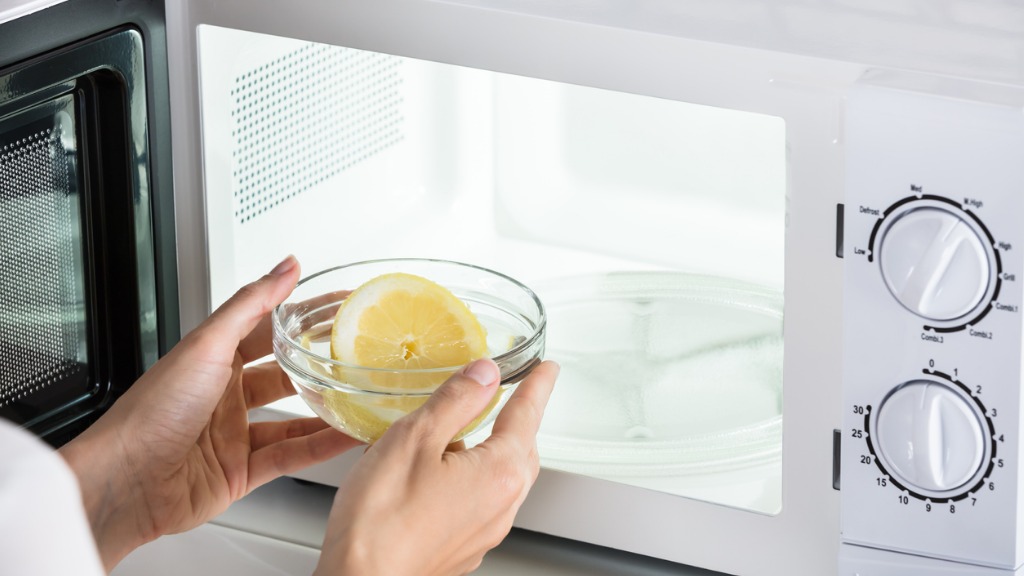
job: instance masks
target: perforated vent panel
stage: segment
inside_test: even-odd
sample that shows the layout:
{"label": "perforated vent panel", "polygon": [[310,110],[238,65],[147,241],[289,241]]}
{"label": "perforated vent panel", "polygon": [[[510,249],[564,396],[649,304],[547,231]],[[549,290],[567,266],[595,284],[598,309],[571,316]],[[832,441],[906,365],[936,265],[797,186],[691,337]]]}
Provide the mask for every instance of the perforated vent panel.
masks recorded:
{"label": "perforated vent panel", "polygon": [[74,130],[70,117],[59,113],[46,120],[7,131],[0,122],[0,285],[0,409],[33,395],[45,394],[48,387],[85,374],[84,300],[81,265],[80,227],[74,153],[65,143],[65,137]]}
{"label": "perforated vent panel", "polygon": [[235,218],[244,223],[394,145],[402,139],[400,59],[392,56],[338,47],[311,44],[236,77],[232,91],[233,191]]}

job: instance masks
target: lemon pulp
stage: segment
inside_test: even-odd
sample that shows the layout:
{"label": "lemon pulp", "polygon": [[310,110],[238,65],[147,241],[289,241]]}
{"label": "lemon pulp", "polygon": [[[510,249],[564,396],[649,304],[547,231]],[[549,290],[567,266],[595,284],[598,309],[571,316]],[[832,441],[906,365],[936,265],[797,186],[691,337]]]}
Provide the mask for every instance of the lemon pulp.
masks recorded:
{"label": "lemon pulp", "polygon": [[[364,393],[329,389],[323,392],[324,406],[339,420],[342,427],[352,435],[367,442],[374,442],[384,433],[393,421],[421,406],[428,399],[425,394],[444,381],[452,371],[407,374],[394,371],[457,367],[487,355],[486,331],[466,304],[444,287],[422,277],[405,273],[391,273],[374,278],[354,290],[340,306],[331,328],[330,347],[332,358],[349,365],[378,370],[335,368],[334,378],[369,391]],[[496,406],[502,393],[498,392],[479,416],[457,435],[457,440],[474,429]],[[400,395],[405,390],[418,395]]]}

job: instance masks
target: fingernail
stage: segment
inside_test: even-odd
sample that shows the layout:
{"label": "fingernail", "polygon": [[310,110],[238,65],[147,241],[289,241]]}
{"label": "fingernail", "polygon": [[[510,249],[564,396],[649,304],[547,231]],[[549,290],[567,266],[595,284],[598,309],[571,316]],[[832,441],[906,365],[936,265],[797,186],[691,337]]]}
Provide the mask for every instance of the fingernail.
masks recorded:
{"label": "fingernail", "polygon": [[297,261],[293,255],[289,255],[272,269],[269,275],[280,276],[285,274],[293,269],[297,263]]}
{"label": "fingernail", "polygon": [[496,381],[500,378],[500,372],[496,364],[492,361],[485,359],[475,361],[467,366],[463,374],[483,386],[487,386]]}

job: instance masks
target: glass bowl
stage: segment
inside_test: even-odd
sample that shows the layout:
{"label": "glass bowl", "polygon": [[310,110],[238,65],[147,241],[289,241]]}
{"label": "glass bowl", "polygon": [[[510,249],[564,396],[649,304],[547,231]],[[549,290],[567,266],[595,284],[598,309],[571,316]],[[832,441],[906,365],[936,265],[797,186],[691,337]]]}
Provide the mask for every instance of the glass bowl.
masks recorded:
{"label": "glass bowl", "polygon": [[488,353],[500,368],[501,382],[493,400],[481,414],[452,439],[454,443],[490,424],[515,388],[540,361],[544,352],[546,321],[543,305],[531,289],[510,277],[481,267],[449,261],[421,259],[389,259],[355,263],[321,271],[300,281],[288,299],[272,312],[274,355],[301,397],[314,412],[333,427],[363,442],[373,443],[398,419],[422,405],[436,388],[462,366],[426,369],[381,369],[343,363],[332,359],[330,352],[330,332],[337,310],[351,290],[382,274],[400,272],[418,275],[442,285],[467,304],[486,330]]}

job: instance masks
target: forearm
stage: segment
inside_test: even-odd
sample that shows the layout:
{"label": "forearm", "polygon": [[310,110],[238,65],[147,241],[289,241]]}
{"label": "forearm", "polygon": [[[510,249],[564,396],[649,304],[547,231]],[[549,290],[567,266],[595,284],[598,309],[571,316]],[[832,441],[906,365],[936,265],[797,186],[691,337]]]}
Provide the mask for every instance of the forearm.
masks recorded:
{"label": "forearm", "polygon": [[130,474],[116,456],[118,452],[118,439],[99,430],[90,430],[58,450],[78,479],[84,508],[104,567],[109,572],[131,551],[155,537],[139,516],[140,510],[137,503],[143,496],[137,493],[140,488],[129,482]]}

